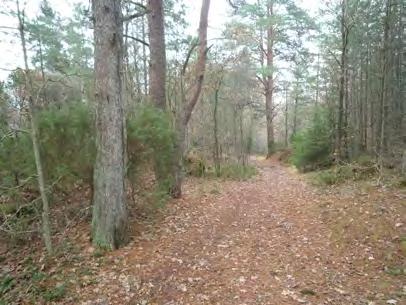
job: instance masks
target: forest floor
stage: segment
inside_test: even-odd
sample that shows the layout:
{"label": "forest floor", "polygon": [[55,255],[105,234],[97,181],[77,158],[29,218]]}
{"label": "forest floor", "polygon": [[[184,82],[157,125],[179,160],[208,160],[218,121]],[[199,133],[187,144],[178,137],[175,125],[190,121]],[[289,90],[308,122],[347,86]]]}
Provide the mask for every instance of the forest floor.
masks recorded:
{"label": "forest floor", "polygon": [[[64,304],[178,305],[185,304],[235,304],[239,305],[260,304],[278,305],[299,304],[363,304],[367,305],[392,304],[406,304],[406,266],[405,262],[406,220],[406,192],[379,187],[366,183],[348,183],[341,186],[321,189],[311,186],[303,176],[273,160],[257,160],[258,175],[246,181],[222,181],[214,179],[190,178],[185,185],[183,198],[169,203],[160,220],[143,228],[143,232],[127,246],[111,253],[100,253],[89,246],[88,234],[77,228],[76,247],[82,240],[81,256],[74,262],[64,266],[62,279],[70,283],[69,289],[59,303]],[[52,274],[52,270],[45,271]]]}

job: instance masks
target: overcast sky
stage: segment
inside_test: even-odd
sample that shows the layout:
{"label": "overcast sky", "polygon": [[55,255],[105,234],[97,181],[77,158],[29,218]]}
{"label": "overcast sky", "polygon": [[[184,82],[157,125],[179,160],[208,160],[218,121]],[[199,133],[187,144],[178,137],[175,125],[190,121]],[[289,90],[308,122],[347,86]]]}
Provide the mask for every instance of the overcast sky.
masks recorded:
{"label": "overcast sky", "polygon": [[[22,56],[19,44],[15,37],[9,34],[4,34],[4,31],[10,32],[10,30],[1,30],[1,26],[16,27],[16,22],[15,18],[0,15],[0,48],[1,52],[0,61],[0,80],[4,80],[12,69],[22,65]],[[209,19],[209,32],[208,30],[209,39],[219,37],[230,14],[230,8],[226,0],[212,0],[211,5]],[[195,0],[184,0],[188,7],[187,18],[190,26],[187,30],[188,34],[196,34],[198,26],[200,11],[201,1]],[[82,3],[88,4],[89,0],[48,0],[52,7],[63,16],[69,16],[72,11],[73,4]],[[42,0],[25,0],[25,6],[27,15],[31,18],[37,16],[39,9],[39,4]],[[316,12],[322,0],[301,0],[301,6],[307,10],[312,15]],[[0,6],[2,12],[8,10],[5,0],[0,0]]]}

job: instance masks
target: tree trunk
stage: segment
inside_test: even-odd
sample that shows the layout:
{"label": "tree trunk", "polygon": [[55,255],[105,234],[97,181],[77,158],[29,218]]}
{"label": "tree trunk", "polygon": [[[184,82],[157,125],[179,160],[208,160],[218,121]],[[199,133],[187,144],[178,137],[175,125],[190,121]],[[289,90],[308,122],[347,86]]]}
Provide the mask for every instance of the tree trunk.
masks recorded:
{"label": "tree trunk", "polygon": [[148,15],[150,50],[149,80],[150,81],[149,92],[151,100],[156,107],[165,111],[166,109],[166,94],[165,90],[166,82],[166,58],[165,43],[164,24],[163,5],[162,0],[148,0],[148,7],[150,11]]}
{"label": "tree trunk", "polygon": [[383,163],[385,151],[386,122],[387,112],[387,85],[388,63],[388,54],[387,56],[389,45],[388,47],[389,39],[389,22],[391,6],[391,0],[386,0],[386,13],[384,23],[384,33],[382,51],[382,63],[380,97],[379,101],[380,103],[380,119],[379,152],[379,163],[381,171],[383,170]]}
{"label": "tree trunk", "polygon": [[320,80],[319,82],[320,76],[320,55],[318,52],[317,57],[317,64],[316,81],[316,92],[315,101],[315,105],[318,106],[319,102],[319,86]]}
{"label": "tree trunk", "polygon": [[220,177],[220,154],[219,150],[218,129],[218,98],[219,92],[219,88],[215,90],[214,103],[213,119],[214,125],[213,129],[214,135],[214,160],[215,170],[216,176]]}
{"label": "tree trunk", "polygon": [[[164,21],[163,5],[162,0],[148,0],[148,8],[150,12],[148,15],[149,39],[150,45],[149,83],[149,94],[151,101],[156,108],[162,111],[167,111],[166,98],[166,57],[165,44]],[[159,152],[155,152],[154,170],[156,178],[160,186],[167,189],[167,185],[168,172],[163,168],[159,159],[161,156]]]}
{"label": "tree trunk", "polygon": [[338,161],[344,159],[345,147],[344,139],[345,135],[345,118],[346,114],[345,103],[346,103],[345,98],[347,95],[346,93],[347,57],[348,31],[346,26],[347,10],[347,0],[343,0],[341,10],[341,45],[340,72],[339,95],[338,115],[337,132],[336,150],[337,156],[336,155]]}
{"label": "tree trunk", "polygon": [[[267,134],[267,156],[268,158],[273,154],[274,150],[274,131],[273,120],[274,116],[273,109],[273,93],[274,89],[273,68],[273,58],[274,30],[272,25],[269,25],[267,31],[267,48],[266,53],[267,72],[265,94],[266,112]],[[267,14],[268,20],[270,23],[270,19],[273,15],[273,1],[268,1],[267,8]]]}
{"label": "tree trunk", "polygon": [[[142,44],[142,52],[143,72],[143,79],[144,93],[145,97],[148,93],[148,73],[147,58],[147,54],[146,45],[144,44]],[[142,41],[146,41],[147,35],[145,27],[145,16],[142,16],[141,24],[142,40]]]}
{"label": "tree trunk", "polygon": [[293,120],[293,127],[292,134],[293,136],[296,135],[297,129],[297,120],[298,104],[298,93],[296,92],[294,103]]}
{"label": "tree trunk", "polygon": [[183,160],[186,143],[186,130],[187,126],[181,125],[182,119],[176,119],[175,127],[176,129],[176,136],[174,154],[173,170],[172,181],[172,185],[170,191],[170,195],[174,198],[180,198],[182,195],[183,170]]}
{"label": "tree trunk", "polygon": [[180,198],[182,194],[181,188],[182,184],[183,176],[182,170],[183,166],[183,156],[185,151],[186,139],[185,140],[186,133],[186,129],[194,108],[200,97],[204,79],[206,63],[207,47],[207,38],[208,16],[210,5],[210,0],[203,0],[201,10],[199,29],[199,45],[198,56],[195,73],[196,77],[194,84],[195,89],[192,93],[191,98],[184,103],[183,107],[176,116],[176,120],[177,140],[175,146],[174,163],[173,184],[170,192],[173,198]]}
{"label": "tree trunk", "polygon": [[289,136],[288,123],[289,116],[288,113],[288,88],[286,85],[285,90],[285,125],[285,133],[284,137],[285,147],[287,148],[289,143],[288,134]]}
{"label": "tree trunk", "polygon": [[242,166],[246,166],[246,158],[245,153],[244,136],[243,122],[244,109],[242,108],[240,109],[239,122],[239,127],[240,145],[240,162]]}
{"label": "tree trunk", "polygon": [[51,235],[50,220],[49,216],[50,212],[48,199],[46,193],[46,189],[44,176],[39,144],[39,133],[36,118],[35,107],[33,97],[33,85],[28,64],[27,48],[26,48],[24,16],[22,11],[20,10],[19,1],[16,1],[17,9],[17,15],[19,23],[19,30],[24,60],[25,70],[25,85],[28,95],[28,107],[30,119],[31,131],[31,136],[33,147],[39,189],[42,202],[42,232],[44,241],[48,254],[52,254],[52,246]]}
{"label": "tree trunk", "polygon": [[93,243],[97,246],[109,249],[116,249],[127,241],[127,214],[125,200],[124,173],[124,121],[121,82],[121,74],[123,55],[122,19],[121,4],[119,0],[93,0],[92,5],[94,20],[95,64],[95,90],[96,112],[96,147],[97,151],[94,172],[94,186],[92,232]]}

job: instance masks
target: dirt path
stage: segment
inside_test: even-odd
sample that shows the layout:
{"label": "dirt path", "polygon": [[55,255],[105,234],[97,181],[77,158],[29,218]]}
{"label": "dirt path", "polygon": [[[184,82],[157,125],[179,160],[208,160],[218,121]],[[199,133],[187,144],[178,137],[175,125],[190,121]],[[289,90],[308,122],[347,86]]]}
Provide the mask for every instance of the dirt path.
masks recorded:
{"label": "dirt path", "polygon": [[[323,194],[309,186],[295,174],[276,163],[261,161],[260,174],[253,179],[243,182],[226,182],[194,180],[187,184],[184,198],[174,203],[165,219],[156,230],[131,243],[128,247],[101,259],[100,264],[104,266],[97,275],[97,280],[78,289],[77,296],[83,304],[165,304],[169,305],[186,304],[247,304],[370,304],[405,304],[405,276],[394,277],[386,273],[379,253],[362,243],[355,236],[345,248],[338,244],[331,223],[337,215],[324,208],[329,206],[343,194]],[[387,241],[382,241],[383,249],[394,246],[391,261],[398,263],[402,259],[395,244],[389,245]],[[358,202],[360,198],[356,197],[352,202]]]}

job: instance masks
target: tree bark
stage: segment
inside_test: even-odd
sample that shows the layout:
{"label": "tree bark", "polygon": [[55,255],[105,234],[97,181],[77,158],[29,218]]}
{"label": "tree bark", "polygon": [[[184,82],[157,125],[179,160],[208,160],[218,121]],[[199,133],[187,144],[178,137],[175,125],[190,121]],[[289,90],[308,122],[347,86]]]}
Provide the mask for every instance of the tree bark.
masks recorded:
{"label": "tree bark", "polygon": [[244,120],[243,121],[244,115],[244,109],[242,108],[240,109],[239,122],[239,134],[240,150],[239,159],[242,166],[246,166],[246,158],[244,140],[244,124],[243,126]]}
{"label": "tree bark", "polygon": [[284,120],[285,126],[284,125],[285,129],[284,142],[286,148],[288,147],[289,141],[288,136],[289,132],[288,127],[288,122],[289,118],[288,111],[288,88],[287,86],[284,88],[285,92],[285,116]]}
{"label": "tree bark", "polygon": [[127,241],[127,217],[124,181],[124,122],[121,75],[123,55],[123,47],[121,2],[117,0],[93,0],[92,5],[94,20],[95,66],[96,131],[96,147],[97,151],[94,172],[94,186],[92,232],[93,243],[97,246],[109,249],[116,249]]}
{"label": "tree bark", "polygon": [[336,149],[337,157],[336,155],[338,161],[344,159],[345,151],[345,129],[346,111],[345,107],[346,102],[345,97],[347,96],[346,87],[347,83],[346,79],[347,73],[347,56],[348,34],[348,28],[346,24],[347,14],[347,0],[342,0],[341,9],[341,47],[340,70],[339,97],[338,113],[337,134]]}
{"label": "tree bark", "polygon": [[214,125],[213,129],[214,137],[214,160],[215,170],[216,176],[220,177],[220,169],[221,171],[220,164],[220,154],[219,150],[218,129],[218,104],[219,94],[220,88],[216,88],[214,98],[214,102],[213,121]]}
{"label": "tree bark", "polygon": [[317,56],[317,64],[316,81],[316,92],[315,101],[315,105],[318,106],[319,102],[319,96],[320,76],[320,53],[318,53]]}
{"label": "tree bark", "polygon": [[166,62],[165,39],[163,5],[162,0],[148,0],[148,7],[150,11],[148,15],[150,50],[149,81],[150,79],[149,93],[151,100],[156,107],[165,111],[166,109]]}
{"label": "tree bark", "polygon": [[295,95],[294,103],[293,120],[292,136],[296,135],[297,129],[297,122],[298,104],[298,92],[296,92]]}
{"label": "tree bark", "polygon": [[[156,108],[162,111],[167,111],[166,98],[166,57],[164,23],[163,0],[148,0],[148,8],[150,12],[148,15],[149,39],[150,51],[149,78],[149,96],[152,103]],[[163,168],[159,159],[161,157],[158,151],[155,155],[154,167],[155,175],[159,185],[162,187],[167,188],[168,173],[165,168]]]}
{"label": "tree bark", "polygon": [[[147,52],[146,45],[144,44],[142,44],[142,51],[143,71],[143,79],[144,95],[147,96],[148,92],[148,73],[147,56]],[[142,40],[142,41],[146,41],[147,35],[145,27],[145,16],[142,16],[141,24]]]}
{"label": "tree bark", "polygon": [[391,0],[387,0],[385,9],[386,13],[384,21],[384,33],[382,51],[382,63],[380,96],[379,100],[380,104],[380,117],[379,152],[379,163],[381,171],[383,170],[383,164],[385,152],[385,142],[386,130],[387,106],[387,85],[388,63],[388,54],[389,32],[390,28],[389,21],[391,9],[392,2]]}
{"label": "tree bark", "polygon": [[[267,72],[265,91],[266,114],[267,132],[267,156],[268,158],[273,154],[274,150],[274,129],[273,120],[274,116],[273,109],[273,93],[274,89],[273,68],[273,63],[274,55],[273,57],[274,34],[274,30],[273,25],[269,25],[267,29],[267,39],[266,62],[268,71]],[[270,22],[270,19],[273,15],[273,1],[268,1],[267,8],[267,12],[268,22]]]}

